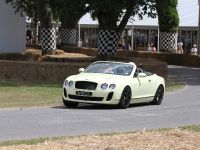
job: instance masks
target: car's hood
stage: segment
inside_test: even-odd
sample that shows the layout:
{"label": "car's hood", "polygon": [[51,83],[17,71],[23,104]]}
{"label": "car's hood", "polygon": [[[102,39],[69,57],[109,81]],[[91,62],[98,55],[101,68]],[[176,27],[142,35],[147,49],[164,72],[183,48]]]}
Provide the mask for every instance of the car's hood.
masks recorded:
{"label": "car's hood", "polygon": [[72,78],[71,79],[75,81],[90,81],[98,83],[106,82],[110,83],[108,82],[116,82],[118,80],[122,80],[120,79],[124,78],[124,76],[116,75],[108,74],[92,73],[80,73],[80,74],[72,76]]}

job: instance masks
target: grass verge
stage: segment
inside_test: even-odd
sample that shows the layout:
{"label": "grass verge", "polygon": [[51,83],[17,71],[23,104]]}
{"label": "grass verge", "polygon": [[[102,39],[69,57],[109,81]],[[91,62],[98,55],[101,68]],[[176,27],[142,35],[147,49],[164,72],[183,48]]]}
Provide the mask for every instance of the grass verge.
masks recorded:
{"label": "grass verge", "polygon": [[[40,82],[20,81],[0,81],[0,108],[19,107],[24,107],[43,106],[62,105],[62,83],[48,83]],[[175,91],[175,90],[183,88],[185,85],[184,83],[176,82],[175,81],[170,79],[166,81],[166,91],[169,92]]]}
{"label": "grass verge", "polygon": [[23,107],[40,106],[55,105],[59,105],[61,104],[62,92],[62,84],[56,83],[31,82],[25,81],[0,81],[0,108],[15,107]]}
{"label": "grass verge", "polygon": [[170,78],[166,79],[166,92],[173,92],[177,90],[183,89],[186,85],[186,83],[178,81],[176,79],[169,77]]}

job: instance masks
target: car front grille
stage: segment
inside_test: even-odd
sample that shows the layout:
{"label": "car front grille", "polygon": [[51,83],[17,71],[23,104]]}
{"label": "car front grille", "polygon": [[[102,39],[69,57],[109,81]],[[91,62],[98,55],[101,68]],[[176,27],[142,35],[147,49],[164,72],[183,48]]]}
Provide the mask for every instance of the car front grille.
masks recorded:
{"label": "car front grille", "polygon": [[96,97],[84,96],[70,95],[69,93],[68,97],[71,99],[83,100],[88,101],[102,101],[103,99],[103,97]]}
{"label": "car front grille", "polygon": [[75,84],[75,88],[80,89],[93,90],[95,90],[97,86],[97,83],[93,82],[85,81],[77,81]]}

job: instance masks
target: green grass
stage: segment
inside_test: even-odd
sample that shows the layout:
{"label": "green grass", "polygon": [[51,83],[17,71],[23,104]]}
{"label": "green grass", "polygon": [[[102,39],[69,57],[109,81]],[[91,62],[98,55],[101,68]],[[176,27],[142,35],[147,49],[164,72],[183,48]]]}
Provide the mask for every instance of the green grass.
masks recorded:
{"label": "green grass", "polygon": [[[62,83],[49,83],[39,82],[21,81],[17,81],[13,80],[15,81],[0,81],[0,108],[17,107],[24,107],[43,106],[62,105],[62,94],[63,90],[62,87]],[[184,87],[186,85],[184,83],[174,82],[176,81],[169,79],[171,80],[167,80],[166,85],[166,91],[169,92],[179,89]]]}
{"label": "green grass", "polygon": [[187,85],[183,82],[176,81],[176,79],[170,78],[169,77],[166,81],[166,92],[173,92],[177,90],[182,89]]}
{"label": "green grass", "polygon": [[195,132],[200,132],[200,125],[191,125],[193,126],[189,126],[179,127],[183,130],[187,130]]}
{"label": "green grass", "polygon": [[0,81],[0,108],[13,107],[23,107],[38,106],[57,105],[61,104],[62,92],[62,84],[54,83],[44,83],[40,82],[40,83],[21,81]]}
{"label": "green grass", "polygon": [[184,88],[186,84],[184,83],[166,83],[166,92],[173,92],[177,90],[182,89]]}
{"label": "green grass", "polygon": [[0,142],[0,147],[4,146],[8,146],[21,145],[23,144],[28,145],[34,145],[45,142],[46,141],[51,139],[49,138],[41,138],[37,139],[26,140],[12,141]]}

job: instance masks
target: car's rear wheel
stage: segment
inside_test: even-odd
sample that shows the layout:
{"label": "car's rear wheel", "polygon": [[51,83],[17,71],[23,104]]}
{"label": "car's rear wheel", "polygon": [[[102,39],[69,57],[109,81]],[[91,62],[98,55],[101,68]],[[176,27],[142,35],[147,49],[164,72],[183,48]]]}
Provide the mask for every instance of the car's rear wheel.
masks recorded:
{"label": "car's rear wheel", "polygon": [[77,107],[79,103],[78,102],[74,102],[63,100],[63,103],[66,107],[73,108]]}
{"label": "car's rear wheel", "polygon": [[125,109],[129,107],[132,95],[132,93],[130,87],[125,87],[122,93],[120,100],[118,104],[118,108],[123,109]]}
{"label": "car's rear wheel", "polygon": [[159,87],[157,89],[156,93],[154,97],[154,99],[152,103],[155,105],[160,105],[162,102],[164,94],[164,89],[163,85],[159,85]]}

